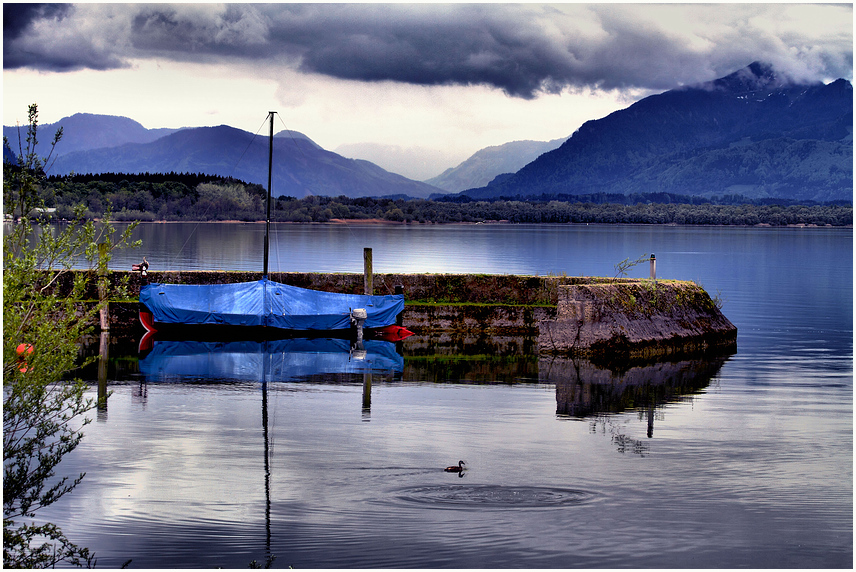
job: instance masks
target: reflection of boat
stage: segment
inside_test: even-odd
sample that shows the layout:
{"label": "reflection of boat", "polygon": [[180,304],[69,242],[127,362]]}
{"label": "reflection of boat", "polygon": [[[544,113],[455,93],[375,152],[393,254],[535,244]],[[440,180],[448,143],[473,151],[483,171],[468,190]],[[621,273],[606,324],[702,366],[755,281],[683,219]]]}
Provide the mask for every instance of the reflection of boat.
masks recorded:
{"label": "reflection of boat", "polygon": [[139,360],[140,373],[149,381],[226,380],[268,382],[297,380],[320,374],[349,374],[389,372],[399,373],[403,372],[403,357],[397,353],[394,343],[377,340],[368,340],[355,347],[347,340],[323,338],[291,338],[286,339],[259,341],[197,341],[155,340],[149,353]]}
{"label": "reflection of boat", "polygon": [[268,279],[268,263],[271,197],[271,176],[273,156],[273,128],[274,112],[270,112],[269,164],[263,276],[259,281],[228,284],[177,284],[147,283],[148,261],[132,266],[143,278],[139,300],[141,304],[140,319],[147,331],[160,331],[176,327],[226,327],[234,329],[259,328],[293,332],[320,332],[348,330],[356,326],[359,338],[363,327],[370,330],[381,330],[380,335],[402,337],[410,333],[395,325],[397,317],[404,309],[404,296],[400,294],[377,296],[316,291],[278,283]]}

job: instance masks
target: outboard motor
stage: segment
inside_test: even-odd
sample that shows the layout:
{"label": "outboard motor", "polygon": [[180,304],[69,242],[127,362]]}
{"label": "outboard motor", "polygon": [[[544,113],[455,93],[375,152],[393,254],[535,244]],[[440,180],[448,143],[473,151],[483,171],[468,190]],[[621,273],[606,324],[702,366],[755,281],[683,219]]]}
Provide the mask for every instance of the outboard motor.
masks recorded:
{"label": "outboard motor", "polygon": [[358,349],[362,349],[363,345],[363,326],[367,319],[367,311],[363,308],[351,309],[351,322],[355,325],[357,333],[357,338],[356,345]]}

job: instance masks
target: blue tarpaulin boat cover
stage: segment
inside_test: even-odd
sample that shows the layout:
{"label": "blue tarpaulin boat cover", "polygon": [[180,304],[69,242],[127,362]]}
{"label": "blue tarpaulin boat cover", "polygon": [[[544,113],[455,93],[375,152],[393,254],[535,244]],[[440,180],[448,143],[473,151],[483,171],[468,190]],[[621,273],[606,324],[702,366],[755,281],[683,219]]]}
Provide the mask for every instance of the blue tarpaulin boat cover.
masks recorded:
{"label": "blue tarpaulin boat cover", "polygon": [[152,283],[141,287],[140,301],[152,312],[155,324],[263,326],[292,330],[333,330],[346,329],[351,326],[350,315],[352,309],[363,308],[367,313],[366,328],[377,328],[395,324],[397,315],[404,309],[404,295],[369,296],[316,291],[278,283],[265,278],[260,281],[230,284],[194,285]]}

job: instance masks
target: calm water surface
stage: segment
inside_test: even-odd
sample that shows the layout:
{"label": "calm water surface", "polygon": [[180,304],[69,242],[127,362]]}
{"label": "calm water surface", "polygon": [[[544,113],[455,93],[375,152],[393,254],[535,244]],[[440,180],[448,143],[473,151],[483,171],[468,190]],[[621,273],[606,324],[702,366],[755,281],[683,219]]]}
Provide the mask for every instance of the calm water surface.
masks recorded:
{"label": "calm water surface", "polygon": [[[136,358],[135,341],[111,348],[109,405],[88,428],[82,445],[62,463],[65,472],[87,471],[82,485],[44,514],[74,541],[95,550],[101,567],[117,567],[130,558],[132,568],[195,567],[245,567],[273,555],[278,567],[801,567],[853,567],[853,423],[852,230],[519,225],[388,226],[277,225],[270,267],[281,270],[362,272],[362,248],[373,247],[375,272],[614,275],[616,262],[654,252],[660,278],[693,279],[724,300],[723,311],[739,329],[737,354],[611,372],[580,361],[540,359],[513,343],[499,356],[476,346],[449,346],[425,333],[366,357],[294,347],[181,348],[160,344],[165,361]],[[114,259],[114,268],[127,268],[145,253],[153,269],[260,269],[262,224],[147,224],[138,229],[146,250]],[[462,478],[441,469],[461,459],[468,463]],[[631,276],[647,277],[647,265],[631,270]]]}

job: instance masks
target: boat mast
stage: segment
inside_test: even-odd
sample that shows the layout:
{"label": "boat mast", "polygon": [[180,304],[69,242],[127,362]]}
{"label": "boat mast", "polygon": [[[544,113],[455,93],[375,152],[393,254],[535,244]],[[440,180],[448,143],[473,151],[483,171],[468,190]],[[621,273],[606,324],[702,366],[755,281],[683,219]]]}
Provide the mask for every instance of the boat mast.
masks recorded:
{"label": "boat mast", "polygon": [[267,280],[268,274],[269,244],[270,222],[272,183],[272,167],[273,145],[274,117],[275,112],[270,110],[269,115],[270,120],[269,141],[269,162],[268,177],[267,194],[266,217],[266,222],[264,242],[264,259],[263,278]]}

